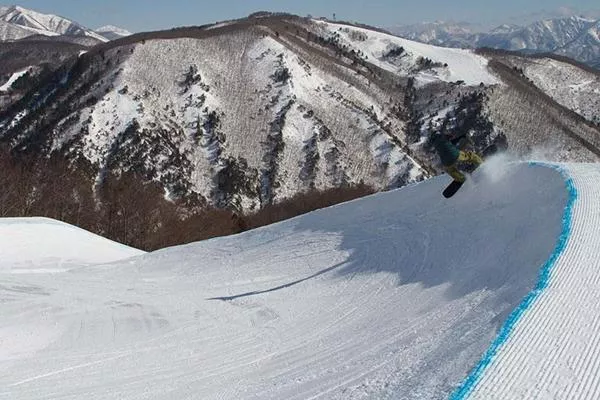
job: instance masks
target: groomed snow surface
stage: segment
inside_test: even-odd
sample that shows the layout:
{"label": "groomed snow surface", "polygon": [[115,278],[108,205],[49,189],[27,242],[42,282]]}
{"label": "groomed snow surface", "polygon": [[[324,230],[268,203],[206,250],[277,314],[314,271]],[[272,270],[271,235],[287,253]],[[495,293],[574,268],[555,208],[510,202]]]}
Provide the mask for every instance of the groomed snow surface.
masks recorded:
{"label": "groomed snow surface", "polygon": [[5,218],[0,220],[0,235],[2,242],[0,246],[0,274],[27,273],[42,267],[47,266],[55,270],[66,270],[94,264],[110,262],[143,254],[144,252],[119,244],[76,227],[47,218]]}
{"label": "groomed snow surface", "polygon": [[596,165],[547,166],[489,161],[450,201],[440,195],[449,178],[443,176],[396,191],[374,195],[242,234],[144,254],[63,224],[47,220],[0,220],[0,399],[446,399],[543,399],[598,398],[599,326],[598,208],[600,168]]}

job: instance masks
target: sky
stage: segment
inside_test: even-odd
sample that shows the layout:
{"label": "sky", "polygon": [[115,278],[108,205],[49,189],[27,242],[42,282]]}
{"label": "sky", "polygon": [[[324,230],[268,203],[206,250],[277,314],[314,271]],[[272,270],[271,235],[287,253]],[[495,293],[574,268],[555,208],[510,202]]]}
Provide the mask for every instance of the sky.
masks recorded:
{"label": "sky", "polygon": [[381,27],[388,27],[441,20],[446,21],[464,22],[491,27],[504,23],[517,23],[530,22],[537,19],[564,14],[587,14],[591,12],[600,17],[600,7],[596,0],[511,0],[496,1],[466,0],[443,1],[439,0],[295,0],[255,0],[251,1],[227,0],[196,1],[192,0],[111,0],[90,1],[74,0],[20,0],[15,4],[46,13],[53,13],[75,21],[89,28],[95,28],[105,25],[115,25],[136,32],[171,28],[177,26],[199,25],[243,17],[258,10],[283,11],[303,16],[309,15],[333,18],[333,13],[338,20],[354,21]]}

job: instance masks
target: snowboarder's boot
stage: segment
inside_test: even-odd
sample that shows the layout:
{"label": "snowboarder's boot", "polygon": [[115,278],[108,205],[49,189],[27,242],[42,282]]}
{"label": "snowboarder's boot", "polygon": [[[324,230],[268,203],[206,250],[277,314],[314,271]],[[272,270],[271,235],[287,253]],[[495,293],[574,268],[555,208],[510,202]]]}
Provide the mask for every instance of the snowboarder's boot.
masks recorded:
{"label": "snowboarder's boot", "polygon": [[472,164],[476,167],[477,167],[483,163],[483,159],[476,153],[471,151],[461,151],[459,154],[458,161],[461,162],[467,162]]}

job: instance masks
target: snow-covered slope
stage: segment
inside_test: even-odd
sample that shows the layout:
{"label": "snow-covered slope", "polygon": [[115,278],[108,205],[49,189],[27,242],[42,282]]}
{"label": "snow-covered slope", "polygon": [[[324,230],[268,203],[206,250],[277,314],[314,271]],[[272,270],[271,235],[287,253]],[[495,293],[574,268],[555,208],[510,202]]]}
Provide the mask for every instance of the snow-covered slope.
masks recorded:
{"label": "snow-covered slope", "polygon": [[478,46],[485,46],[498,47],[510,50],[536,50],[542,52],[552,52],[569,45],[588,30],[595,21],[579,17],[575,17],[551,19],[539,21],[520,29],[511,29],[508,31],[501,30],[492,32],[488,35],[481,38],[478,42]]}
{"label": "snow-covered slope", "polygon": [[600,124],[600,73],[593,73],[559,61],[546,58],[533,60],[524,63],[523,72],[526,77],[532,80],[534,84],[560,104],[578,113],[588,120]]}
{"label": "snow-covered slope", "polygon": [[[173,199],[186,199],[244,211],[259,209],[307,190],[319,190],[364,183],[378,189],[394,188],[432,176],[440,169],[425,140],[430,133],[441,130],[451,134],[469,134],[477,149],[507,148],[519,154],[528,154],[534,146],[549,148],[553,161],[592,161],[600,158],[600,146],[598,130],[550,99],[540,97],[535,86],[516,73],[502,56],[425,45],[366,28],[290,16],[279,15],[236,20],[210,27],[192,27],[135,35],[96,47],[61,70],[62,75],[47,80],[37,91],[49,95],[20,103],[0,115],[0,140],[24,152],[33,152],[42,157],[59,154],[88,165],[93,185],[109,174],[135,171],[146,179],[158,182]],[[566,87],[555,95],[563,97]]]}
{"label": "snow-covered slope", "polygon": [[148,175],[164,184],[168,192],[181,196],[198,193],[214,204],[248,210],[263,206],[310,188],[323,189],[362,181],[377,188],[403,185],[423,178],[427,173],[419,160],[406,152],[403,130],[405,122],[394,115],[388,92],[356,75],[355,70],[332,57],[307,50],[304,43],[285,43],[283,37],[266,35],[260,30],[226,26],[210,30],[200,38],[175,38],[168,40],[150,40],[105,52],[111,63],[102,62],[107,74],[101,78],[91,67],[85,73],[97,81],[85,82],[86,76],[81,74],[80,82],[69,82],[72,92],[82,83],[85,91],[69,98],[74,107],[53,123],[47,139],[50,151],[64,151],[91,163],[101,177],[108,170],[129,170],[134,164],[149,171]]}
{"label": "snow-covered slope", "polygon": [[[396,191],[379,194],[239,235],[164,250],[119,262],[58,273],[17,274],[0,270],[2,296],[0,338],[11,345],[0,351],[0,397],[30,399],[49,396],[65,398],[240,399],[416,399],[465,398],[469,392],[477,398],[596,399],[596,330],[598,266],[594,251],[598,251],[596,181],[600,175],[598,165],[563,166],[571,181],[554,169],[539,165],[505,164],[492,160],[450,201],[439,196],[448,179],[440,177]],[[10,250],[10,243],[1,242],[0,255]],[[481,359],[487,348],[493,357]],[[37,258],[34,248],[26,257]]]}
{"label": "snow-covered slope", "polygon": [[585,31],[574,40],[566,44],[556,51],[558,53],[586,63],[595,68],[600,70],[600,20],[597,20],[586,27]]}
{"label": "snow-covered slope", "polygon": [[[427,82],[431,82],[439,79],[447,82],[462,81],[472,85],[485,84],[496,84],[500,82],[487,69],[487,59],[474,54],[469,50],[453,49],[433,46],[404,39],[391,35],[357,27],[350,27],[346,25],[321,22],[331,34],[337,34],[341,39],[342,43],[360,51],[361,53],[366,55],[368,60],[378,66],[396,73],[418,72],[417,77]],[[389,55],[400,49],[404,49],[396,55]],[[426,59],[431,60],[431,66],[427,65]]]}
{"label": "snow-covered slope", "polygon": [[0,220],[0,236],[3,244],[0,253],[0,274],[47,272],[56,272],[86,265],[110,262],[142,254],[143,252],[106,239],[70,225],[46,218],[5,218]]}
{"label": "snow-covered slope", "polygon": [[73,36],[85,36],[93,38],[100,42],[106,42],[108,39],[74,22],[62,17],[50,14],[45,14],[18,6],[12,6],[10,7],[0,7],[0,41],[14,40],[21,39],[28,36],[39,34],[47,36],[56,36],[60,35]]}
{"label": "snow-covered slope", "polygon": [[540,282],[530,299],[525,299],[523,303],[527,310],[521,314],[517,311],[517,320],[491,358],[482,361],[489,364],[475,386],[470,399],[500,400],[509,398],[562,399],[596,399],[600,397],[600,376],[597,365],[600,360],[599,331],[599,312],[597,300],[600,278],[598,227],[600,216],[598,209],[599,188],[597,184],[600,175],[598,165],[575,164],[565,166],[571,198],[563,222],[563,233],[554,254],[540,276]]}
{"label": "snow-covered slope", "polygon": [[29,69],[29,68],[24,69],[24,70],[13,73],[10,77],[7,82],[0,86],[0,92],[5,92],[9,91],[13,84],[21,77],[27,73],[28,73]]}
{"label": "snow-covered slope", "polygon": [[35,35],[58,36],[58,34],[56,33],[18,25],[1,20],[0,21],[0,41],[7,41],[18,40],[27,37]]}

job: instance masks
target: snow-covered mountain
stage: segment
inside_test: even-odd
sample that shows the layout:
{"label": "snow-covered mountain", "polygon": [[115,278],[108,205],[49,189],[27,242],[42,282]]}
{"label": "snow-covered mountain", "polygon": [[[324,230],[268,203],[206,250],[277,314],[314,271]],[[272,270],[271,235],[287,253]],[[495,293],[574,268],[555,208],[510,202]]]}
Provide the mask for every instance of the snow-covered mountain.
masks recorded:
{"label": "snow-covered mountain", "polygon": [[584,62],[597,69],[600,69],[600,20],[597,20],[588,26],[586,31],[571,42],[561,48],[556,50],[555,52],[575,59]]}
{"label": "snow-covered mountain", "polygon": [[112,25],[108,25],[95,29],[94,32],[100,35],[109,40],[113,40],[131,35],[132,33],[124,29]]}
{"label": "snow-covered mountain", "polygon": [[462,22],[449,22],[438,21],[429,23],[422,23],[410,25],[393,27],[388,30],[397,35],[408,39],[439,46],[466,48],[472,47],[473,38],[481,30],[478,26],[468,23]]}
{"label": "snow-covered mountain", "polygon": [[37,35],[14,41],[0,43],[0,87],[4,88],[0,92],[0,112],[22,98],[28,91],[34,89],[42,81],[50,76],[62,67],[63,63],[76,58],[81,52],[86,50],[87,46],[79,42],[86,42],[87,38],[76,38],[72,41],[63,36],[56,41],[46,35]]}
{"label": "snow-covered mountain", "polygon": [[456,29],[465,25],[447,24],[440,23],[394,28],[390,29],[401,36],[427,43],[451,47],[488,47],[509,50],[542,53],[554,53],[566,56],[595,67],[600,66],[600,20],[573,16],[539,21],[523,27],[512,25],[502,25],[488,32],[480,32],[467,29]]}
{"label": "snow-covered mountain", "polygon": [[[21,98],[23,94],[52,71],[59,69],[63,62],[78,55],[87,48],[109,41],[117,35],[121,37],[130,33],[115,27],[105,27],[102,33],[97,33],[65,18],[50,14],[45,14],[17,6],[0,7],[0,85],[6,89],[0,92],[0,110],[9,106]],[[13,88],[13,77],[21,74],[24,70],[28,70],[27,82],[23,79]],[[9,81],[10,85],[6,86]]]}
{"label": "snow-covered mountain", "polygon": [[30,36],[37,35],[46,35],[59,36],[52,32],[22,26],[0,20],[0,41],[7,41],[16,40]]}
{"label": "snow-covered mountain", "polygon": [[330,399],[574,399],[593,400],[600,397],[598,322],[600,281],[599,234],[600,169],[597,164],[543,166],[492,159],[450,201],[439,196],[449,178],[441,176],[410,187],[365,198],[238,235],[142,254],[72,227],[43,219],[0,219],[0,343],[0,396],[9,399],[69,398],[120,399]]}
{"label": "snow-covered mountain", "polygon": [[[247,211],[256,209],[307,190],[365,183],[379,190],[401,186],[435,175],[440,169],[425,141],[431,131],[468,132],[477,150],[505,147],[520,155],[542,147],[546,158],[557,160],[597,161],[600,156],[600,138],[592,111],[554,99],[567,97],[559,90],[548,94],[520,72],[528,59],[500,54],[477,54],[469,50],[442,48],[411,41],[370,29],[303,18],[279,15],[244,19],[210,27],[186,28],[136,35],[97,47],[70,63],[17,104],[0,114],[0,138],[20,151],[41,155],[59,154],[88,165],[91,181],[100,184],[108,172],[134,171],[162,185],[170,198],[198,197],[205,203]],[[597,81],[591,81],[577,102],[596,96]],[[588,74],[574,74],[572,85],[584,84]],[[559,70],[568,64],[557,61],[555,65]]]}
{"label": "snow-covered mountain", "polygon": [[588,30],[596,21],[577,17],[570,17],[539,21],[520,29],[513,27],[507,30],[503,29],[494,30],[487,35],[480,37],[477,43],[478,46],[500,48],[510,50],[527,50],[543,52],[553,52],[566,47],[571,43],[587,32]]}
{"label": "snow-covered mountain", "polygon": [[549,58],[535,58],[520,62],[518,67],[524,76],[558,103],[575,112],[592,122],[600,125],[600,74],[581,69],[574,65],[566,64],[558,60]]}
{"label": "snow-covered mountain", "polygon": [[77,23],[62,17],[50,14],[46,14],[27,9],[19,6],[12,6],[8,7],[0,7],[0,41],[9,41],[16,40],[35,35],[56,36],[65,36],[88,37],[96,40],[98,43],[108,41],[105,37],[96,33],[92,30],[88,29]]}

